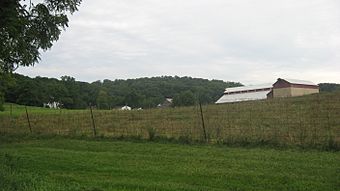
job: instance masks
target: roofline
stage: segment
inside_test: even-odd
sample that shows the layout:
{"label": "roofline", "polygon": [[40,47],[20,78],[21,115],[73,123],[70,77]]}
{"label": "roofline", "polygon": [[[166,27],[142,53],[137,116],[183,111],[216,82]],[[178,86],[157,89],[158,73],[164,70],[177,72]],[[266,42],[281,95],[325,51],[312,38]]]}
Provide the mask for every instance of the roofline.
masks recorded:
{"label": "roofline", "polygon": [[292,83],[288,81],[287,80],[282,78],[278,78],[277,80],[273,85],[278,81],[281,80],[286,82],[290,84],[299,85],[314,86],[319,87],[319,85],[315,84],[312,82],[310,82],[314,84],[297,83]]}
{"label": "roofline", "polygon": [[268,83],[266,84],[255,85],[245,86],[234,87],[226,88],[224,92],[225,93],[236,92],[243,91],[258,90],[262,89],[273,88],[273,85]]}

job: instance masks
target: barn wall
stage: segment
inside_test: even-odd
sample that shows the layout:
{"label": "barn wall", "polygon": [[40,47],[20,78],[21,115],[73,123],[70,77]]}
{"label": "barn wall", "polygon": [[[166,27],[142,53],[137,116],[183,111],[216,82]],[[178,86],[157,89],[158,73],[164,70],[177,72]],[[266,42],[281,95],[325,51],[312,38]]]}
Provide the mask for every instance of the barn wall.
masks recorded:
{"label": "barn wall", "polygon": [[310,94],[319,93],[319,89],[311,88],[297,88],[293,87],[292,89],[291,87],[291,92],[292,96],[299,96],[306,95]]}
{"label": "barn wall", "polygon": [[302,88],[290,87],[288,88],[281,88],[273,89],[273,94],[274,98],[279,97],[290,97],[301,96],[310,94],[319,93],[319,89],[311,88]]}
{"label": "barn wall", "polygon": [[289,87],[287,88],[279,88],[275,89],[274,87],[273,92],[273,96],[274,98],[281,97],[291,97],[292,95],[291,88]]}

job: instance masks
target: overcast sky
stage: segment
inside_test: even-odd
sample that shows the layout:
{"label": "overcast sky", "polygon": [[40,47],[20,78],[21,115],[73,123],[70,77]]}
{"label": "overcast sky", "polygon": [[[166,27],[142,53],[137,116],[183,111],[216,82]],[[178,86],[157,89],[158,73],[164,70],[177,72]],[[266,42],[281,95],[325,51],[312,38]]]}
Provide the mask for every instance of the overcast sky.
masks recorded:
{"label": "overcast sky", "polygon": [[275,81],[277,77],[310,80],[316,83],[325,82],[333,82],[340,83],[340,0],[171,0],[167,1],[153,0],[83,0],[78,12],[71,16],[69,26],[50,50],[42,53],[41,61],[33,67],[17,69],[19,73],[31,76],[43,76],[59,78],[64,75],[74,76],[77,80],[92,82],[96,80],[111,79],[122,79],[168,75],[188,76],[229,81],[237,81],[248,85]]}

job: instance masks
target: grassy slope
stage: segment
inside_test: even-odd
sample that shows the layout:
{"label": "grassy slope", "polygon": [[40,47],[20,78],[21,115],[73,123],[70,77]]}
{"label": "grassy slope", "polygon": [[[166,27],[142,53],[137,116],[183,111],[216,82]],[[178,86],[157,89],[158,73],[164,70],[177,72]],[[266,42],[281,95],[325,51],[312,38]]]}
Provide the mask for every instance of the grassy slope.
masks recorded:
{"label": "grassy slope", "polygon": [[29,139],[18,141],[14,141],[7,137],[1,136],[0,141],[0,179],[0,190],[196,190],[324,190],[335,190],[340,188],[340,156],[339,152],[302,151],[294,150],[278,150],[262,148],[233,148],[210,146],[201,146],[152,143],[139,143],[115,141],[89,141],[58,138],[37,140]]}

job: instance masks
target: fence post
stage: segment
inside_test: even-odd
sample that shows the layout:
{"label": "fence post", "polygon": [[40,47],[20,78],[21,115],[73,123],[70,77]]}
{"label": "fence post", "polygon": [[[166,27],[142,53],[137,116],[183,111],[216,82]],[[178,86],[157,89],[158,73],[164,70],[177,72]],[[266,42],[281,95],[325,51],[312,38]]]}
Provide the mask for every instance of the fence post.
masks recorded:
{"label": "fence post", "polygon": [[331,115],[329,110],[331,109],[328,107],[327,108],[327,117],[326,115],[327,119],[327,138],[328,146],[332,146],[329,144],[332,144],[333,141],[331,127],[331,123],[330,119],[331,121],[331,116],[329,115]]}
{"label": "fence post", "polygon": [[30,133],[32,133],[32,130],[30,121],[28,113],[27,106],[25,106],[26,115],[28,123],[28,128],[29,126]]}
{"label": "fence post", "polygon": [[255,134],[255,129],[253,125],[253,121],[252,117],[253,119],[252,112],[252,104],[249,104],[249,124],[250,128],[249,126],[251,133],[252,131],[252,135],[254,138]]}
{"label": "fence post", "polygon": [[13,104],[11,102],[10,107],[10,115],[12,119],[12,106]]}
{"label": "fence post", "polygon": [[60,107],[59,111],[58,122],[58,126],[59,130],[58,128],[58,134],[61,135],[61,132],[63,128],[62,121],[61,123],[62,119],[62,110]]}
{"label": "fence post", "polygon": [[10,105],[10,125],[12,129],[14,127],[13,122],[14,122],[12,112],[12,104],[13,106],[12,102]]}
{"label": "fence post", "polygon": [[92,105],[90,105],[90,109],[92,122],[93,132],[93,133],[96,138],[96,128],[94,118],[92,109]]}
{"label": "fence post", "polygon": [[201,117],[202,125],[204,136],[205,141],[207,142],[207,137],[205,125],[204,117],[202,109],[201,102],[199,102],[200,110]]}

